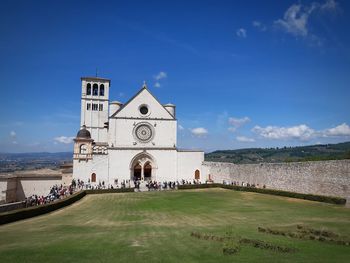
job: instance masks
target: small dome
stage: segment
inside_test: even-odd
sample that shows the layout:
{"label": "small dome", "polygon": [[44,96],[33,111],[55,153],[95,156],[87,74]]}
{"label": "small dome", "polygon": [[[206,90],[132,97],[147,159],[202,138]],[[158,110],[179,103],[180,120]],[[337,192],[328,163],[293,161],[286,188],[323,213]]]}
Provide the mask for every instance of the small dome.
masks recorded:
{"label": "small dome", "polygon": [[120,105],[124,104],[118,101],[113,101],[109,103],[112,104],[116,104]]}
{"label": "small dome", "polygon": [[81,130],[78,131],[80,132],[78,132],[76,137],[79,138],[91,139],[91,135],[89,131],[87,130],[85,125],[83,125]]}

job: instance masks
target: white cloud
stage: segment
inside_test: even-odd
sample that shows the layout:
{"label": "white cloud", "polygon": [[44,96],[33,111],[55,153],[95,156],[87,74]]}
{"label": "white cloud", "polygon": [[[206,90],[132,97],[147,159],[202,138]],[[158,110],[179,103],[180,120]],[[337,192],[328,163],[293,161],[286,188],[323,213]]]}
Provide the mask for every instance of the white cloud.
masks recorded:
{"label": "white cloud", "polygon": [[11,131],[10,134],[11,139],[12,138],[16,138],[16,132],[15,131]]}
{"label": "white cloud", "polygon": [[11,142],[16,145],[19,143],[16,141]]}
{"label": "white cloud", "polygon": [[250,118],[249,117],[245,117],[241,118],[230,117],[229,120],[228,120],[231,125],[236,126],[241,126],[250,121]]}
{"label": "white cloud", "polygon": [[317,135],[315,131],[304,124],[300,124],[302,125],[288,127],[268,126],[264,128],[259,126],[255,126],[252,130],[254,132],[265,138],[272,139],[297,139],[305,141],[306,140],[310,140],[313,136]]}
{"label": "white cloud", "polygon": [[323,132],[323,135],[326,136],[350,136],[350,126],[345,123],[343,123],[333,128],[327,129]]}
{"label": "white cloud", "polygon": [[[299,4],[294,4],[289,7],[284,14],[283,18],[275,21],[274,22],[275,25],[285,31],[297,37],[299,36],[303,37],[307,37],[309,34],[309,29],[308,25],[309,19],[311,14],[320,10],[329,12],[334,11],[338,8],[338,4],[333,0],[327,0],[323,5],[317,2],[313,2],[310,6]],[[311,39],[319,41],[319,40],[314,34]]]}
{"label": "white cloud", "polygon": [[179,124],[178,127],[179,130],[184,130],[184,127],[183,126]]}
{"label": "white cloud", "polygon": [[16,121],[12,123],[14,124],[12,125],[17,126],[23,126],[24,122],[20,121]]}
{"label": "white cloud", "polygon": [[253,26],[258,27],[259,27],[261,26],[261,22],[259,21],[254,21],[252,22]]}
{"label": "white cloud", "polygon": [[246,29],[242,28],[239,28],[238,30],[237,28],[236,35],[241,38],[245,38],[247,37],[247,33]]}
{"label": "white cloud", "polygon": [[154,87],[159,88],[161,87],[161,80],[167,78],[167,73],[163,71],[160,71],[158,74],[153,76],[153,77],[155,81]]}
{"label": "white cloud", "polygon": [[309,11],[305,11],[302,5],[300,4],[294,4],[288,8],[283,17],[283,19],[279,19],[275,21],[275,25],[279,26],[287,32],[290,33],[295,36],[307,36],[308,33],[307,24],[310,13]]}
{"label": "white cloud", "polygon": [[235,132],[237,129],[237,127],[229,127],[228,130],[232,132]]}
{"label": "white cloud", "polygon": [[190,129],[191,132],[194,136],[199,137],[203,137],[207,135],[208,133],[208,132],[205,128],[201,127],[197,127],[199,128]]}
{"label": "white cloud", "polygon": [[65,144],[69,144],[73,142],[73,139],[76,137],[71,137],[62,136],[58,137],[55,137],[54,140],[56,142]]}
{"label": "white cloud", "polygon": [[338,10],[338,3],[333,0],[327,0],[322,6],[321,4],[321,8],[322,10],[326,10],[335,11],[337,8]]}
{"label": "white cloud", "polygon": [[305,141],[317,138],[328,137],[350,137],[350,127],[347,123],[343,123],[335,127],[322,130],[315,130],[311,128],[304,124],[289,127],[269,126],[264,127],[256,126],[252,129],[252,131],[263,137],[268,139],[283,140],[295,139]]}
{"label": "white cloud", "polygon": [[250,118],[249,117],[245,117],[241,118],[230,117],[228,120],[228,121],[231,126],[231,127],[228,128],[229,131],[234,132],[240,127],[244,125],[249,122],[250,122]]}
{"label": "white cloud", "polygon": [[236,139],[237,141],[242,142],[255,142],[255,139],[253,138],[251,138],[243,136],[237,136]]}
{"label": "white cloud", "polygon": [[167,78],[167,73],[162,71],[160,72],[156,75],[154,77],[155,80],[158,81],[162,79]]}
{"label": "white cloud", "polygon": [[262,31],[266,31],[267,29],[267,28],[264,24],[259,21],[256,21],[256,20],[252,22],[252,25]]}

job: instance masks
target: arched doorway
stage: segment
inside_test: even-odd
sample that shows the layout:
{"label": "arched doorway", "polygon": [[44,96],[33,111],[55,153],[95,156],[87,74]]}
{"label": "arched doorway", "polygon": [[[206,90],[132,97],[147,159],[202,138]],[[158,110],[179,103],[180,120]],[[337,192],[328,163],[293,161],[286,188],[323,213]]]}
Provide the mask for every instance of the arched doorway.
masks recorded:
{"label": "arched doorway", "polygon": [[133,176],[134,178],[132,179],[137,180],[141,180],[142,168],[140,164],[138,163],[134,166],[133,170],[134,172]]}
{"label": "arched doorway", "polygon": [[200,171],[197,169],[195,172],[195,180],[199,180],[200,178]]}
{"label": "arched doorway", "polygon": [[150,163],[151,162],[147,162],[144,166],[144,180],[148,180],[147,181],[151,180],[152,174],[152,167]]}
{"label": "arched doorway", "polygon": [[157,165],[155,159],[152,155],[145,151],[143,151],[134,156],[134,157],[131,161],[129,166],[130,170],[130,179],[133,180],[139,180],[144,181],[142,180],[150,181],[148,180],[157,181]]}

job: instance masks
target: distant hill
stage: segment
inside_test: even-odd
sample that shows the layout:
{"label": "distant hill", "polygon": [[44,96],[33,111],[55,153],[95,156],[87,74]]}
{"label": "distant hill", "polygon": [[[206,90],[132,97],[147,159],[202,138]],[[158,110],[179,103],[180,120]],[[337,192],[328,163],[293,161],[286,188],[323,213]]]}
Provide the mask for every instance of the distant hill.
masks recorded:
{"label": "distant hill", "polygon": [[[296,147],[270,148],[256,148],[232,150],[220,150],[205,154],[205,161],[226,162],[241,164],[257,163],[268,162],[270,163],[279,162],[316,161],[323,160],[350,159],[350,142],[346,142],[344,143],[334,144],[316,145]],[[17,171],[18,170],[27,170],[45,168],[58,169],[63,162],[72,162],[73,152],[63,152],[53,153],[41,152],[39,153],[0,153],[0,173]]]}
{"label": "distant hill", "polygon": [[53,153],[41,152],[39,153],[0,153],[0,173],[17,171],[20,170],[28,170],[46,168],[56,169],[64,162],[72,162],[73,152],[63,152]]}
{"label": "distant hill", "polygon": [[256,148],[232,150],[219,150],[205,155],[205,161],[226,162],[241,164],[257,163],[266,162],[270,163],[279,162],[287,162],[310,161],[328,160],[345,159],[350,159],[350,142],[345,142],[345,143],[317,145],[294,147],[272,148]]}

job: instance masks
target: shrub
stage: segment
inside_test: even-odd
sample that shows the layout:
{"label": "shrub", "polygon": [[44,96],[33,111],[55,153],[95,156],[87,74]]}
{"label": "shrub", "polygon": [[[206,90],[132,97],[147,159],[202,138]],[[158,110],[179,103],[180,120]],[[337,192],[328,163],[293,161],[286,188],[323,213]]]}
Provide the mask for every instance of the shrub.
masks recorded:
{"label": "shrub", "polygon": [[304,240],[314,240],[322,242],[329,242],[334,243],[338,245],[342,245],[346,246],[350,245],[350,241],[346,240],[341,240],[339,235],[330,231],[319,230],[305,227],[300,225],[297,225],[297,232],[291,232],[275,230],[268,228],[258,227],[258,231],[264,233],[268,234],[277,235],[287,236],[292,238],[296,238]]}
{"label": "shrub", "polygon": [[183,185],[179,185],[178,188],[180,190],[194,189],[198,189],[215,188],[223,186],[220,184],[214,183],[212,184],[193,184]]}
{"label": "shrub", "polygon": [[223,254],[226,255],[232,255],[238,253],[240,249],[239,245],[231,241],[232,242],[225,243],[223,247]]}
{"label": "shrub", "polygon": [[240,245],[241,244],[244,244],[252,246],[256,248],[269,250],[273,250],[277,252],[288,253],[292,253],[296,251],[296,249],[292,248],[275,245],[264,241],[251,239],[243,238],[239,240]]}

